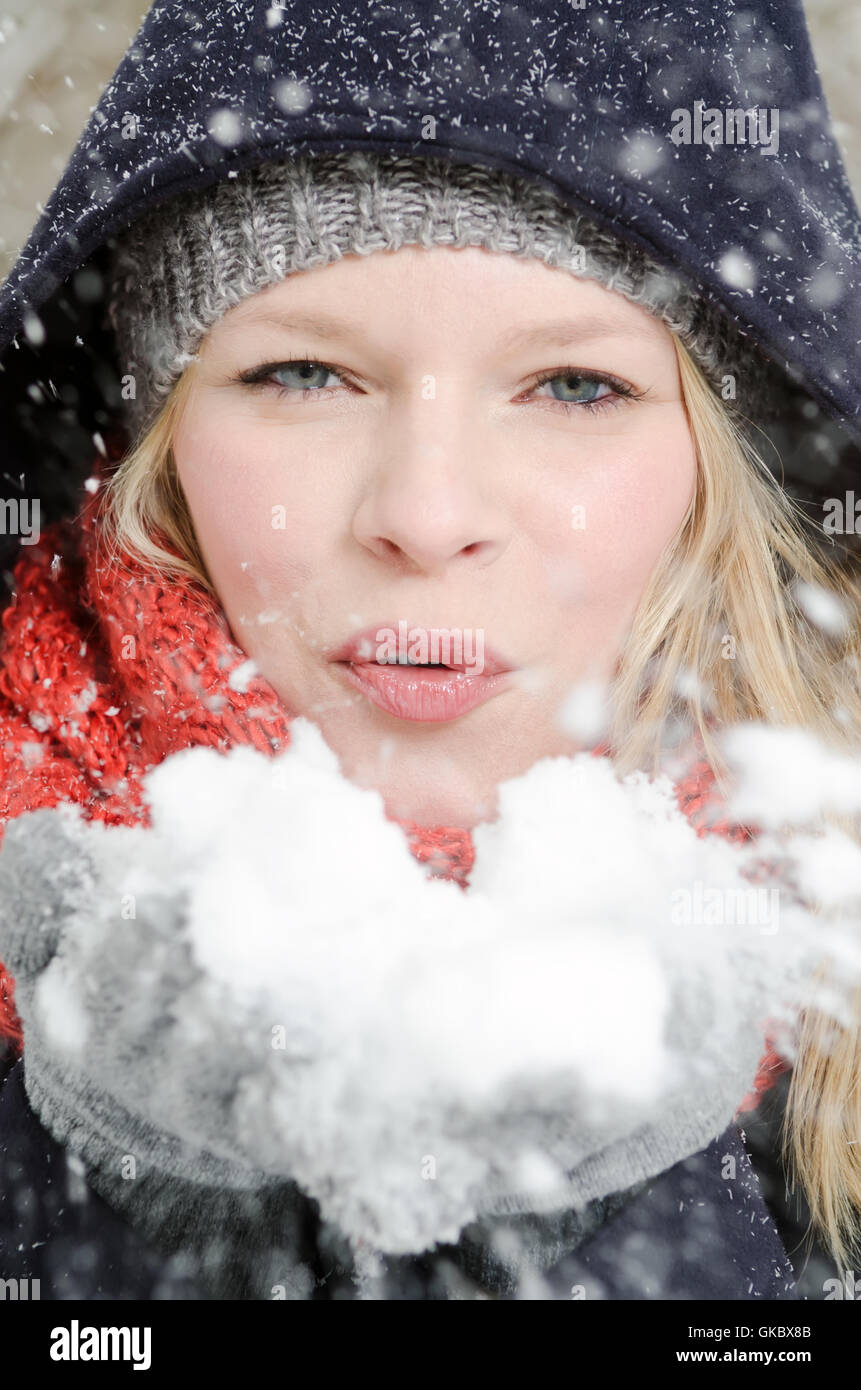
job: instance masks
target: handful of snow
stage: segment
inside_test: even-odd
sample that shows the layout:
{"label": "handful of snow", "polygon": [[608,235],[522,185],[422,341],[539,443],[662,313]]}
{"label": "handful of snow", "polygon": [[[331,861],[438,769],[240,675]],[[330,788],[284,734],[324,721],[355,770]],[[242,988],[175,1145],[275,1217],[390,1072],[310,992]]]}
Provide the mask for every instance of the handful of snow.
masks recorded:
{"label": "handful of snow", "polygon": [[[591,1195],[571,1172],[646,1124],[664,1136],[654,1151],[666,1154],[674,1125],[721,1133],[752,1083],[768,1021],[789,1017],[825,944],[811,917],[775,888],[767,899],[746,875],[757,853],[712,836],[700,840],[678,808],[669,780],[617,779],[606,759],[548,758],[501,787],[498,819],[473,830],[476,860],[468,890],[426,874],[377,794],[349,783],[315,725],[297,718],[289,750],[275,760],[243,747],[227,755],[197,748],[169,757],[145,779],[153,828],[112,828],[83,822],[68,805],[22,817],[8,827],[0,861],[0,951],[19,978],[21,1014],[64,1067],[117,1098],[124,1110],[170,1138],[177,1173],[200,1151],[222,1162],[236,1186],[289,1176],[353,1239],[399,1254],[456,1238],[466,1222],[495,1207],[547,1210]],[[27,863],[52,867],[28,879]]]}

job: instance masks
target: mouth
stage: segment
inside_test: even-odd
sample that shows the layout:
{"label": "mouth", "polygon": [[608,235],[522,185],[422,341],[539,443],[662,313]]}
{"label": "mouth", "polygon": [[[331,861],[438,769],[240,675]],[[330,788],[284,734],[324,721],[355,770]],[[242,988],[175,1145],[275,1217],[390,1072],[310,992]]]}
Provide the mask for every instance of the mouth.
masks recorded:
{"label": "mouth", "polygon": [[481,644],[481,657],[477,659],[475,651],[467,651],[468,642],[461,642],[462,651],[435,651],[430,640],[434,633],[456,633],[464,630],[411,627],[408,634],[412,645],[424,639],[434,660],[417,661],[405,651],[403,640],[395,650],[382,644],[382,634],[400,630],[404,638],[407,624],[381,624],[356,635],[328,656],[329,661],[341,668],[347,681],[381,710],[398,719],[415,722],[440,723],[455,719],[484,703],[509,685],[515,669],[500,655]]}

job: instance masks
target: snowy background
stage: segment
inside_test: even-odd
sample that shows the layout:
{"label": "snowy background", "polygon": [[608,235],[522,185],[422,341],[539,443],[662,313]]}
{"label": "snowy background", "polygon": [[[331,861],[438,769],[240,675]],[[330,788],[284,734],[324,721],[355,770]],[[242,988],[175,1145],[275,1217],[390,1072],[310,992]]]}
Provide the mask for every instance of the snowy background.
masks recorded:
{"label": "snowy background", "polygon": [[[0,9],[0,277],[5,278],[47,198],[59,178],[86,120],[138,27],[147,7],[139,0],[5,0]],[[805,7],[812,33],[813,44],[836,129],[857,195],[861,189],[861,105],[857,96],[861,82],[861,6],[854,0],[806,0]]]}

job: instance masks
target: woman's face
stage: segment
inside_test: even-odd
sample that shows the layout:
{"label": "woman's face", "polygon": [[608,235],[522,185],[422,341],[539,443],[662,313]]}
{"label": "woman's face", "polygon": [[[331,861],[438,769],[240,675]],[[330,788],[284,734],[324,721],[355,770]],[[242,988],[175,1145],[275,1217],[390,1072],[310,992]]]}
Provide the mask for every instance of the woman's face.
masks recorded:
{"label": "woman's face", "polygon": [[[468,827],[495,814],[495,786],[547,755],[572,754],[581,746],[559,715],[580,682],[610,678],[646,582],[692,501],[696,467],[671,334],[659,321],[605,288],[539,262],[478,249],[408,248],[355,257],[288,278],[233,307],[204,339],[187,405],[174,441],[174,455],[202,554],[236,640],[291,710],[316,722],[351,780],[379,789],[392,816]],[[455,670],[398,664],[446,662]]]}

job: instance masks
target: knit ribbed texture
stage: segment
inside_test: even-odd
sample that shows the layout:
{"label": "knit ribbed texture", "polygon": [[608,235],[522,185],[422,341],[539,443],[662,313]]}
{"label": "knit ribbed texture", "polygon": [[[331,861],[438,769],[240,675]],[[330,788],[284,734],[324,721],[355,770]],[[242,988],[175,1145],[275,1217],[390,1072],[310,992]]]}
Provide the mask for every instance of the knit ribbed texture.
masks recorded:
{"label": "knit ribbed texture", "polygon": [[660,318],[683,341],[717,392],[726,374],[735,376],[740,411],[757,411],[765,384],[758,350],[684,279],[574,210],[542,184],[478,164],[454,164],[438,158],[341,152],[262,164],[208,188],[164,202],[119,236],[113,259],[109,316],[115,332],[121,372],[135,377],[135,396],[125,404],[130,432],[137,438],[150,426],[185,367],[193,360],[207,331],[235,304],[296,272],[330,264],[350,254],[365,255],[409,245],[475,247],[534,259],[599,283]]}

